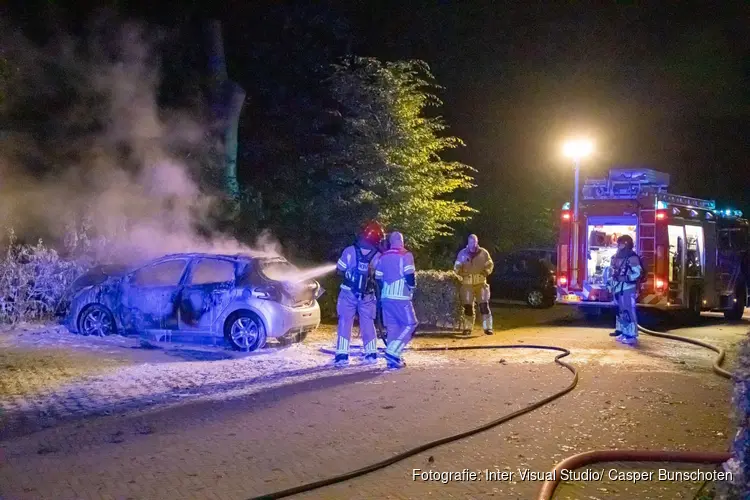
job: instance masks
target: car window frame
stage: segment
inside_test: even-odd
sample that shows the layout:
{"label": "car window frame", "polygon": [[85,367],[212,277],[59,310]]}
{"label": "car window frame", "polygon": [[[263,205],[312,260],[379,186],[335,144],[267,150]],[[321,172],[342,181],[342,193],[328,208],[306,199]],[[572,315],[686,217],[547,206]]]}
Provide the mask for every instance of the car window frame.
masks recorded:
{"label": "car window frame", "polygon": [[[181,285],[186,277],[187,270],[190,264],[190,259],[186,257],[181,258],[177,258],[162,260],[150,263],[136,270],[131,273],[128,281],[133,287],[140,288],[156,288],[177,287]],[[171,284],[167,285],[163,284],[155,285],[144,285],[136,283],[136,275],[139,273],[150,268],[177,261],[184,261],[184,266],[177,284]]]}
{"label": "car window frame", "polygon": [[[185,286],[202,286],[221,285],[228,284],[235,285],[238,279],[238,275],[239,271],[237,262],[232,260],[219,258],[217,257],[206,256],[204,257],[196,257],[190,265],[190,270],[184,281]],[[233,268],[233,278],[229,281],[224,281],[205,283],[198,283],[200,284],[192,283],[196,268],[202,260],[218,261],[230,264]]]}

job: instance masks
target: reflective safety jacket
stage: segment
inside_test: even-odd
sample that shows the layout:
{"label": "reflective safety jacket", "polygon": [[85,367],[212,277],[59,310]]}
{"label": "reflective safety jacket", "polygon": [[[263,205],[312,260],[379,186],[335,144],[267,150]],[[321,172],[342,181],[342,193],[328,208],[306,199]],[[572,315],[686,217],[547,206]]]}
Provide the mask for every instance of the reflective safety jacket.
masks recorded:
{"label": "reflective safety jacket", "polygon": [[363,254],[360,247],[356,245],[352,245],[344,249],[340,258],[337,263],[337,270],[344,275],[344,279],[340,287],[343,290],[347,290],[359,296],[374,294],[375,290],[374,275],[374,268],[380,253],[376,250],[371,250],[368,254]]}
{"label": "reflective safety jacket", "polygon": [[463,285],[482,285],[486,283],[487,277],[491,274],[494,269],[494,263],[488,251],[482,247],[478,247],[476,251],[472,253],[468,248],[464,248],[458,254],[454,266],[454,272],[461,277]]}
{"label": "reflective safety jacket", "polygon": [[415,277],[415,270],[414,259],[412,253],[402,248],[389,250],[383,253],[378,260],[375,269],[375,278],[378,282],[381,290],[381,299],[386,300],[411,300],[413,295],[413,291],[416,286]]}

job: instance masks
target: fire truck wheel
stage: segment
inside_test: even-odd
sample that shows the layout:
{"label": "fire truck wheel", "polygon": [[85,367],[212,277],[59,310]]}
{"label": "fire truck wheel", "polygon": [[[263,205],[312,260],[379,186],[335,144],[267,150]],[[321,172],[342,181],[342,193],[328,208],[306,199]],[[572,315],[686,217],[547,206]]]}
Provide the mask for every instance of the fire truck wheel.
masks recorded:
{"label": "fire truck wheel", "polygon": [[746,305],[747,299],[747,288],[745,282],[740,282],[737,286],[735,294],[736,301],[731,309],[724,311],[724,315],[727,320],[734,321],[739,321],[742,319]]}
{"label": "fire truck wheel", "polygon": [[702,309],[702,294],[699,288],[694,288],[690,291],[689,306],[688,312],[690,321],[696,321],[700,318]]}

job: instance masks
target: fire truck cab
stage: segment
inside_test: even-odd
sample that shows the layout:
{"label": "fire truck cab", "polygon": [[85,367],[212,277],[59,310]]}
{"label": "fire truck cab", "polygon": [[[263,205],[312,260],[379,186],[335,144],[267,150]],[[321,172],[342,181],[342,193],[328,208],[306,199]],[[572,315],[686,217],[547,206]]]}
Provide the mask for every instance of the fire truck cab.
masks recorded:
{"label": "fire truck cab", "polygon": [[610,170],[606,179],[587,179],[583,185],[577,220],[568,203],[563,207],[558,248],[557,281],[557,303],[582,307],[587,312],[599,312],[602,308],[615,307],[614,300],[607,286],[610,275],[610,262],[617,250],[617,238],[625,233],[632,237],[648,277],[639,290],[638,306],[670,311],[685,310],[697,315],[702,311],[722,311],[728,319],[737,320],[741,318],[748,301],[748,257],[750,245],[748,235],[750,225],[741,212],[734,210],[716,210],[715,202],[667,193],[670,175],[645,168],[619,168]]}

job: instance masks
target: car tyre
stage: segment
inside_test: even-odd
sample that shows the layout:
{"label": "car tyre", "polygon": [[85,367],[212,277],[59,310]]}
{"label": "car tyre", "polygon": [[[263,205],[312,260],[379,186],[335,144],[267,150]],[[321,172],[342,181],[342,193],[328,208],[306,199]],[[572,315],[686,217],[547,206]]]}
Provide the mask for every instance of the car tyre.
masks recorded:
{"label": "car tyre", "polygon": [[117,327],[112,312],[107,308],[100,304],[91,304],[83,309],[79,316],[78,323],[78,332],[85,336],[100,336],[100,337],[112,335],[117,333]]}
{"label": "car tyre", "polygon": [[688,315],[690,323],[694,323],[698,322],[701,316],[702,308],[702,294],[699,288],[695,288],[691,291],[689,304]]}
{"label": "car tyre", "polygon": [[239,311],[232,314],[225,323],[224,332],[225,339],[234,350],[251,352],[259,350],[265,346],[267,338],[267,333],[264,325],[260,317],[255,313],[251,311]]}
{"label": "car tyre", "polygon": [[746,283],[743,281],[737,285],[736,295],[737,301],[731,309],[724,311],[724,318],[730,321],[741,321],[743,317],[747,301],[747,290]]}
{"label": "car tyre", "polygon": [[549,300],[545,299],[544,294],[541,290],[537,289],[532,289],[527,292],[526,299],[527,304],[532,308],[539,309],[549,307]]}

